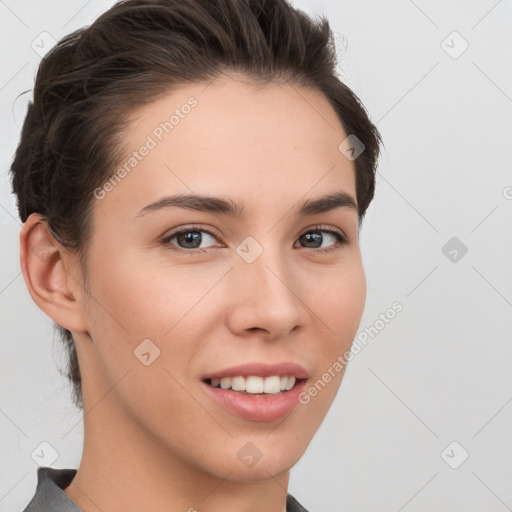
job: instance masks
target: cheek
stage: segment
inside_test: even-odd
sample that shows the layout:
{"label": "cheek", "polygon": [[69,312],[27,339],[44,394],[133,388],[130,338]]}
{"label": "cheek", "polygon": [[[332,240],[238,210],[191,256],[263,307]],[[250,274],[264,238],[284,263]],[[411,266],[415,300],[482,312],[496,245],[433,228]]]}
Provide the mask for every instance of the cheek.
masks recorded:
{"label": "cheek", "polygon": [[311,304],[315,326],[319,335],[310,337],[311,343],[308,347],[310,354],[315,354],[315,374],[310,382],[309,387],[305,390],[301,404],[311,413],[307,415],[308,428],[311,432],[315,431],[331,406],[334,400],[346,370],[346,355],[350,350],[360,324],[364,308],[366,296],[366,283],[363,265],[360,260],[355,259],[352,263],[339,268],[337,272],[331,272],[329,279],[322,280],[317,289],[317,293],[309,294],[307,304]]}
{"label": "cheek", "polygon": [[136,339],[149,337],[162,338],[191,307],[197,302],[208,282],[195,279],[185,272],[180,272],[178,266],[153,265],[148,259],[140,258],[134,254],[116,258],[116,264],[113,268],[102,267],[95,277],[95,288],[99,303],[99,314],[105,317],[111,329],[122,330],[131,338]]}
{"label": "cheek", "polygon": [[366,293],[366,281],[362,264],[358,264],[351,268],[350,274],[346,275],[340,285],[337,296],[337,303],[336,308],[340,323],[338,326],[341,332],[347,332],[351,342],[355,335],[361,319],[365,305]]}
{"label": "cheek", "polygon": [[[211,292],[227,270],[225,265],[200,269],[200,265],[180,266],[161,262],[161,258],[153,263],[150,258],[137,256],[137,251],[130,251],[125,257],[117,256],[115,267],[102,266],[94,277],[95,300],[93,301],[94,315],[91,319],[91,336],[98,341],[97,345],[104,369],[113,381],[131,368],[137,372],[146,370],[135,357],[138,352],[145,353],[148,345],[158,356],[151,366],[168,368],[175,376],[183,376],[193,360],[202,349],[201,340],[206,339],[219,318],[216,312],[222,305],[222,296]],[[162,389],[162,385],[147,379],[147,386]]]}
{"label": "cheek", "polygon": [[366,283],[363,265],[360,259],[356,258],[327,277],[322,278],[316,292],[308,296],[307,305],[311,304],[312,316],[315,325],[314,329],[318,334],[310,337],[310,353],[315,355],[316,360],[314,382],[318,382],[316,388],[311,390],[312,407],[316,407],[320,411],[319,416],[325,413],[332,403],[343,378],[346,368],[346,363],[341,364],[339,360],[344,361],[358,330],[363,312],[366,298]]}
{"label": "cheek", "polygon": [[366,296],[366,283],[364,271],[361,260],[356,259],[334,270],[332,269],[318,280],[315,289],[305,295],[308,304],[314,314],[325,322],[327,331],[336,338],[338,346],[351,342],[356,333],[363,313]]}
{"label": "cheek", "polygon": [[[135,418],[146,417],[150,423],[160,416],[170,418],[173,411],[179,410],[184,416],[197,414],[197,408],[178,383],[183,381],[182,371],[188,368],[188,362],[196,349],[195,345],[189,342],[194,332],[183,332],[191,325],[188,315],[192,315],[194,305],[205,292],[204,285],[190,286],[190,278],[177,271],[177,267],[161,268],[157,271],[146,260],[138,259],[135,252],[124,256],[117,253],[115,266],[99,265],[91,283],[94,297],[92,301],[91,335],[95,342],[97,363],[107,390],[115,386],[112,398]],[[149,353],[150,364],[144,365],[144,353]],[[122,376],[130,372],[126,379]],[[116,386],[122,380],[122,385]]]}

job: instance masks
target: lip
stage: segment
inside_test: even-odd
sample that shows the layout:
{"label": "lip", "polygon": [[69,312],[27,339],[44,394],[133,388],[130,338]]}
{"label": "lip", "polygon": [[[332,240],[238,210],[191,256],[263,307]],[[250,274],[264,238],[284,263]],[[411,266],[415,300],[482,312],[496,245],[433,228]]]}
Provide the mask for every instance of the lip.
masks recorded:
{"label": "lip", "polygon": [[[247,420],[262,422],[276,420],[281,418],[292,412],[299,403],[299,396],[306,386],[307,379],[298,380],[292,389],[277,394],[259,395],[246,394],[228,389],[216,388],[205,382],[200,382],[207,395],[218,405],[222,407],[232,414]],[[228,376],[224,372],[223,376]],[[241,375],[239,373],[232,376]]]}
{"label": "lip", "polygon": [[252,363],[235,366],[207,374],[202,377],[203,380],[210,379],[220,379],[224,377],[233,377],[242,376],[246,377],[251,375],[265,377],[277,375],[282,376],[294,376],[298,379],[308,379],[308,373],[306,369],[299,364],[288,362],[283,363],[276,364]]}

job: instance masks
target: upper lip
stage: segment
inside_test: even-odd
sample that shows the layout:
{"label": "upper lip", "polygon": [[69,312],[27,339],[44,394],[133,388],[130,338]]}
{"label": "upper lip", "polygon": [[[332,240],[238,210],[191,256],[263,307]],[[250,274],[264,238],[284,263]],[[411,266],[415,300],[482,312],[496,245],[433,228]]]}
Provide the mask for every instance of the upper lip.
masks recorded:
{"label": "upper lip", "polygon": [[295,363],[287,362],[276,364],[252,363],[235,366],[210,373],[204,376],[203,375],[203,380],[210,379],[220,379],[226,377],[249,376],[257,376],[266,377],[278,375],[279,376],[294,376],[298,379],[305,379],[309,377],[306,369],[300,365]]}

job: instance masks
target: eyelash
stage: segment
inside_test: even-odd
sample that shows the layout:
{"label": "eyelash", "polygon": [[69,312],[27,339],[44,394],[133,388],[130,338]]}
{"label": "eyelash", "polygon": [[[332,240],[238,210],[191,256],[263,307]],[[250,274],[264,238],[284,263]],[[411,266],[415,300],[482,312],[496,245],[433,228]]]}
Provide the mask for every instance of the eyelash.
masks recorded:
{"label": "eyelash", "polygon": [[[217,233],[205,227],[199,226],[190,226],[170,234],[161,240],[162,245],[166,246],[170,250],[174,250],[189,254],[201,254],[210,252],[210,250],[215,248],[201,249],[186,249],[176,246],[176,249],[170,247],[171,244],[170,241],[181,234],[194,231],[205,232],[217,239],[218,237]],[[322,253],[327,253],[341,248],[341,246],[346,245],[348,241],[344,234],[335,230],[326,228],[324,226],[318,225],[308,229],[300,234],[299,238],[307,233],[316,232],[326,232],[333,235],[338,242],[328,248],[320,249],[316,249],[312,248],[311,250]]]}

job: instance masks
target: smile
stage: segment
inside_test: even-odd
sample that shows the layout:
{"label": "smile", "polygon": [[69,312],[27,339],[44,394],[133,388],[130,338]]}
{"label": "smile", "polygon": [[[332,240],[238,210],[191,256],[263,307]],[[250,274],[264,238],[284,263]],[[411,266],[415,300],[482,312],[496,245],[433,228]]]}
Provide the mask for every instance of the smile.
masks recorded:
{"label": "smile", "polygon": [[284,376],[275,375],[266,377],[251,375],[246,377],[242,376],[226,377],[206,380],[211,386],[225,390],[230,389],[234,391],[250,394],[275,394],[292,389],[296,383],[296,379],[294,375],[282,375]]}
{"label": "smile", "polygon": [[278,363],[255,362],[219,369],[201,377],[203,390],[206,394],[217,406],[234,415],[250,421],[273,421],[281,418],[292,412],[299,403],[298,397],[305,387],[310,376],[308,371],[301,365],[291,361]]}

